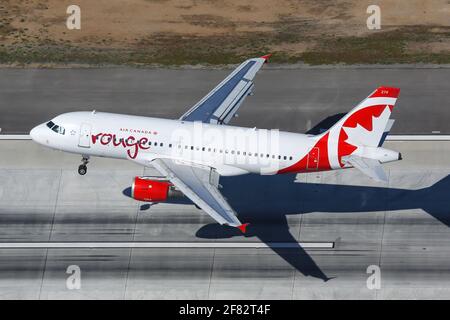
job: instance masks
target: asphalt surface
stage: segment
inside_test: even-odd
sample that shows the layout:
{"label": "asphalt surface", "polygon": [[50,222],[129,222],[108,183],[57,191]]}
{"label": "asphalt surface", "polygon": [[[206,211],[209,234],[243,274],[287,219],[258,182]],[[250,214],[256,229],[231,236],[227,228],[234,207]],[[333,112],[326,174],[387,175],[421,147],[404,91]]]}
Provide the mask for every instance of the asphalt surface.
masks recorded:
{"label": "asphalt surface", "polygon": [[[296,132],[305,132],[330,116],[348,111],[380,85],[401,87],[401,95],[393,115],[397,121],[392,130],[393,134],[415,134],[450,133],[448,122],[450,118],[450,101],[449,88],[450,68],[388,68],[348,68],[326,69],[321,68],[282,70],[266,69],[260,71],[255,80],[255,95],[247,99],[239,112],[239,118],[233,120],[233,124],[251,127],[272,128]],[[106,69],[0,69],[0,126],[2,134],[28,133],[32,127],[64,112],[83,110],[93,110],[170,118],[178,118],[226,76],[232,70],[172,70],[112,68]]]}
{"label": "asphalt surface", "polygon": [[[305,175],[249,176],[222,178],[223,192],[242,220],[252,222],[246,237],[233,229],[219,226],[205,214],[190,204],[161,204],[149,206],[129,198],[129,187],[134,176],[154,173],[127,161],[94,158],[89,165],[88,175],[81,177],[76,172],[80,157],[47,149],[30,141],[14,141],[2,140],[0,146],[0,242],[130,242],[134,241],[219,243],[326,242],[335,242],[334,249],[274,248],[208,248],[80,249],[72,248],[50,249],[0,249],[0,298],[70,299],[87,298],[140,299],[144,298],[235,299],[298,299],[311,298],[348,299],[450,299],[450,199],[447,194],[450,189],[450,141],[412,142],[386,142],[386,147],[402,152],[404,160],[385,166],[389,173],[389,184],[376,184],[354,169]],[[79,266],[81,273],[81,289],[67,289],[67,268],[71,265]],[[373,265],[381,267],[380,289],[369,289],[367,268]]]}
{"label": "asphalt surface", "polygon": [[[385,166],[389,173],[388,185],[376,184],[355,170],[300,175],[260,176],[253,175],[221,179],[224,194],[243,220],[252,223],[246,236],[233,229],[219,226],[206,215],[189,203],[146,205],[129,198],[129,189],[133,176],[155,172],[124,161],[93,158],[86,176],[80,177],[76,172],[80,157],[46,149],[30,141],[14,141],[2,140],[0,146],[0,243],[7,246],[0,249],[0,299],[44,299],[110,298],[121,299],[164,298],[214,299],[221,298],[265,299],[346,298],[367,299],[450,299],[450,199],[447,194],[450,189],[450,141],[387,142],[385,146],[402,152],[404,160]],[[379,85],[399,86],[402,90],[394,115],[397,120],[392,134],[449,134],[448,84],[450,69],[368,69],[360,68],[318,69],[262,70],[256,79],[255,95],[247,99],[233,124],[302,132],[308,131],[326,118],[349,110]],[[0,69],[0,126],[2,134],[27,133],[31,127],[61,113],[76,110],[97,110],[171,118],[177,118],[226,76],[230,71],[192,70],[116,69]],[[94,248],[98,241],[110,243],[117,242],[205,243],[205,248]],[[8,243],[38,242],[93,243],[93,248],[65,248],[53,249],[7,248]],[[80,266],[82,288],[71,290],[67,286],[67,268],[72,265]],[[375,265],[381,267],[380,289],[369,289],[367,268]],[[214,243],[264,243],[270,248],[218,248]],[[303,248],[296,242],[333,242],[333,249]],[[275,247],[273,243],[291,243],[294,247]]]}

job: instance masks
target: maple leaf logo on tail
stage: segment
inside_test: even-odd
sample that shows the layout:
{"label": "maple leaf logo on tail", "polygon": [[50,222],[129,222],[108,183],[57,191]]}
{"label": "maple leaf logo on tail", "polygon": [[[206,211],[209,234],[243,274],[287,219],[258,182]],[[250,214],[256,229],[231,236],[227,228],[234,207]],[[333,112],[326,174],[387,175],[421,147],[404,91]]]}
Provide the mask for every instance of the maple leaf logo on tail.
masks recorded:
{"label": "maple leaf logo on tail", "polygon": [[343,167],[342,157],[350,155],[356,151],[360,146],[371,147],[380,147],[392,125],[393,121],[389,118],[399,95],[400,89],[391,87],[379,87],[342,118],[326,132],[317,138],[321,138],[324,134],[329,134],[328,150],[331,168],[336,168]]}
{"label": "maple leaf logo on tail", "polygon": [[338,150],[339,161],[341,162],[341,158],[354,152],[360,146],[377,147],[383,139],[392,125],[389,121],[390,116],[401,89],[388,87],[379,87],[356,107],[340,120],[340,127]]}
{"label": "maple leaf logo on tail", "polygon": [[391,114],[391,110],[388,104],[385,106],[375,106],[366,108],[360,111],[365,111],[363,118],[357,113],[348,120],[352,120],[353,117],[362,119],[360,123],[357,118],[354,122],[351,126],[344,123],[342,129],[347,137],[345,140],[346,143],[355,146],[378,146]]}

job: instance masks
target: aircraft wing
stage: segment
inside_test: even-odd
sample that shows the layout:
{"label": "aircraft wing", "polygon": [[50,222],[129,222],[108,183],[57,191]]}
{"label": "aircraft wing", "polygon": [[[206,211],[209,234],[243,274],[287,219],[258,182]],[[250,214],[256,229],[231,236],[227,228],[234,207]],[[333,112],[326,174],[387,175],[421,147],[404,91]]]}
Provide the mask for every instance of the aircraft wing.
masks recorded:
{"label": "aircraft wing", "polygon": [[226,78],[210,92],[181,117],[180,120],[189,121],[200,121],[204,123],[221,124],[227,124],[233,117],[246,97],[252,93],[253,84],[253,80],[256,74],[262,66],[268,59],[271,55],[267,55],[259,58],[248,59],[239,66]]}
{"label": "aircraft wing", "polygon": [[227,202],[218,189],[219,176],[215,169],[208,167],[198,167],[176,163],[176,161],[168,159],[156,159],[151,163],[159,172],[167,177],[174,185],[197,205],[219,223],[236,227],[245,233],[247,224],[242,224],[236,216],[234,211]]}
{"label": "aircraft wing", "polygon": [[359,170],[363,173],[375,180],[381,182],[387,182],[388,180],[387,176],[381,164],[378,160],[358,156],[350,155],[351,156],[346,156],[342,158],[343,162],[347,162],[355,168]]}

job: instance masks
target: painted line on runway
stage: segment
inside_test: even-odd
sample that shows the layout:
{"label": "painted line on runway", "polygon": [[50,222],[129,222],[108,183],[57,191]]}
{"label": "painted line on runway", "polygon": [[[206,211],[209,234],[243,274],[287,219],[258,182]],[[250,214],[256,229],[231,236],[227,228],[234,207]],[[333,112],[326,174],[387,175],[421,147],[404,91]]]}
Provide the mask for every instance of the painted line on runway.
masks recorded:
{"label": "painted line on runway", "polygon": [[0,134],[0,140],[31,140],[31,139],[30,135],[10,134]]}
{"label": "painted line on runway", "polygon": [[[450,141],[450,135],[444,135],[437,134],[433,135],[388,135],[385,141]],[[20,135],[18,134],[14,135],[4,134],[0,134],[0,140],[31,140],[31,137],[28,135]]]}
{"label": "painted line on runway", "polygon": [[250,248],[254,249],[265,248],[275,248],[294,249],[298,247],[316,249],[333,249],[335,244],[332,242],[276,242],[262,243],[240,242],[4,242],[0,244],[0,249],[55,249],[62,248],[66,249],[71,248],[77,249],[78,248],[96,249],[119,248],[236,248]]}

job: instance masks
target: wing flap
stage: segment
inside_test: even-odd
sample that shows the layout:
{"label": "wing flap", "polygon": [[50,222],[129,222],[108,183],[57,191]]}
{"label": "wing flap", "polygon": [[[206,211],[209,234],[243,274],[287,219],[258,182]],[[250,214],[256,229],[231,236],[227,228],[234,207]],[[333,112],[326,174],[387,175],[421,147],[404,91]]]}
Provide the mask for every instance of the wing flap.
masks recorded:
{"label": "wing flap", "polygon": [[242,226],[241,222],[237,218],[234,211],[227,202],[217,188],[218,182],[218,175],[213,168],[203,168],[186,165],[178,164],[174,161],[169,159],[156,159],[151,163],[158,171],[164,175],[182,192],[220,224],[224,224],[236,227]]}

